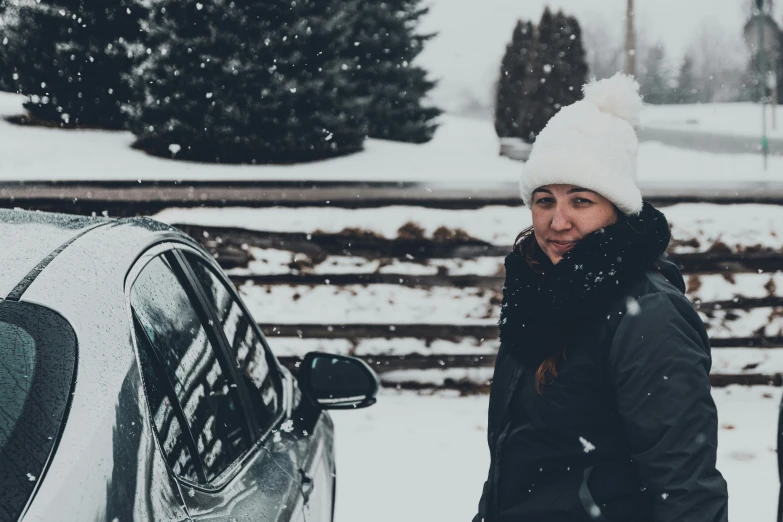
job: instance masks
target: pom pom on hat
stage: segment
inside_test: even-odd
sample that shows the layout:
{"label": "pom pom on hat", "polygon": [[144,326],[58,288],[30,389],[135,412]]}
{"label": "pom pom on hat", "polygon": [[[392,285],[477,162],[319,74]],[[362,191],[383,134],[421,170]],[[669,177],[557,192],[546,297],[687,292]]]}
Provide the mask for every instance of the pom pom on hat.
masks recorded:
{"label": "pom pom on hat", "polygon": [[641,97],[639,93],[639,84],[633,77],[622,74],[617,74],[610,78],[599,81],[594,80],[583,86],[584,101],[592,103],[603,112],[611,114],[633,125],[638,124],[640,112],[643,106]]}
{"label": "pom pom on hat", "polygon": [[531,207],[533,191],[540,187],[552,184],[569,184],[592,190],[608,199],[627,215],[638,214],[642,208],[641,193],[635,183],[638,140],[633,126],[638,122],[642,101],[638,91],[640,84],[632,77],[619,73],[612,77],[598,81],[592,81],[583,87],[584,98],[563,108],[552,117],[537,137],[520,179],[520,191],[526,206]]}

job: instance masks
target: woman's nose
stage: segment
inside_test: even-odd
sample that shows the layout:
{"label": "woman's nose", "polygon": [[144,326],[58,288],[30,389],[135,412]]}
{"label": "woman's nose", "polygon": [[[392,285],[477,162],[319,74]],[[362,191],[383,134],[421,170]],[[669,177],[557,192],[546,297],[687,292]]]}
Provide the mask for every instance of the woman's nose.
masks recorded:
{"label": "woman's nose", "polygon": [[550,227],[554,230],[559,231],[566,230],[571,228],[571,221],[567,211],[560,207],[556,207],[554,213],[552,221]]}

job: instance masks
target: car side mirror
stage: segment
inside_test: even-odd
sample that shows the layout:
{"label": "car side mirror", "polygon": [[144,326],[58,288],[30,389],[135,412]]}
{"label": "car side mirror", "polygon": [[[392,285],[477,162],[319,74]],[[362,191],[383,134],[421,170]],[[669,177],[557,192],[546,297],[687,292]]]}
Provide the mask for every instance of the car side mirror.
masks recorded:
{"label": "car side mirror", "polygon": [[370,406],[376,402],[376,397],[380,386],[380,382],[375,372],[362,360],[354,357],[317,352],[310,352],[305,357],[299,372],[298,380],[304,391],[323,409],[356,409]]}

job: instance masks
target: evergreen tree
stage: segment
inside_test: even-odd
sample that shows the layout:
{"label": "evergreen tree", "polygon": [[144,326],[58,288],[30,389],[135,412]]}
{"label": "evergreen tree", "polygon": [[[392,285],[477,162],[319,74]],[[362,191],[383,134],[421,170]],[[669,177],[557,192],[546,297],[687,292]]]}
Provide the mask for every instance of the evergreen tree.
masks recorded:
{"label": "evergreen tree", "polygon": [[673,94],[673,102],[684,104],[688,104],[697,103],[699,94],[696,82],[694,67],[694,61],[690,55],[686,54],[680,67],[677,83],[677,87]]}
{"label": "evergreen tree", "polygon": [[556,109],[571,104],[582,98],[582,87],[588,79],[588,69],[585,50],[582,41],[582,32],[578,20],[572,16],[565,17],[562,13],[558,13],[557,20],[559,24],[559,37],[556,41],[558,50],[558,61],[553,72],[559,88],[559,93],[556,103]]}
{"label": "evergreen tree", "polygon": [[530,143],[534,142],[537,135],[556,112],[557,87],[555,77],[552,72],[558,61],[558,50],[556,42],[557,34],[554,17],[547,6],[538,25],[536,52],[535,58],[528,72],[531,85],[530,95],[522,100],[520,110],[522,115],[522,122],[520,126],[520,137]]}
{"label": "evergreen tree", "polygon": [[367,113],[369,128],[369,137],[407,142],[420,143],[430,141],[437,126],[433,121],[442,112],[438,109],[424,104],[425,97],[436,84],[427,78],[427,73],[421,67],[413,65],[413,61],[422,51],[426,42],[436,35],[432,34],[421,35],[415,32],[421,17],[428,13],[429,8],[421,7],[422,0],[387,0],[383,2],[361,1],[357,3],[358,15],[352,28],[349,40],[352,44],[350,55],[351,75],[358,87],[357,96],[369,98]]}
{"label": "evergreen tree", "polygon": [[535,26],[530,22],[523,22],[519,20],[513,32],[512,40],[507,46],[501,64],[500,73],[496,90],[495,121],[495,129],[498,137],[520,137],[521,111],[521,101],[530,94],[526,90],[530,82],[526,80],[528,71],[531,67],[535,49]]}
{"label": "evergreen tree", "polygon": [[521,110],[523,115],[521,137],[525,140],[532,143],[554,114],[564,106],[570,105],[582,97],[581,88],[587,79],[587,68],[585,54],[581,38],[581,30],[575,18],[566,16],[561,11],[554,15],[546,7],[538,27],[537,46],[536,57],[530,72],[531,79],[535,81],[536,87],[528,89],[531,94],[523,100]]}
{"label": "evergreen tree", "polygon": [[202,0],[198,3],[160,0],[161,9],[154,13],[149,25],[154,52],[139,70],[139,77],[145,93],[145,103],[128,109],[133,115],[138,147],[158,155],[211,162],[256,163],[308,161],[360,150],[366,133],[366,101],[356,97],[356,87],[345,59],[348,53],[347,28],[353,23],[357,12],[338,0],[264,0]]}
{"label": "evergreen tree", "polygon": [[646,103],[657,104],[663,104],[671,101],[671,94],[670,77],[666,62],[665,50],[663,44],[659,43],[650,48],[643,58],[642,69],[639,79],[640,87],[640,93]]}
{"label": "evergreen tree", "polygon": [[11,67],[8,61],[9,53],[9,38],[10,33],[8,27],[10,23],[8,12],[8,6],[6,0],[0,0],[0,91],[13,91],[12,85],[13,83]]}
{"label": "evergreen tree", "polygon": [[101,0],[41,0],[34,2],[20,3],[17,14],[19,19],[9,29],[9,45],[14,51],[7,56],[8,67],[16,73],[15,88],[30,98],[25,106],[33,118],[58,123],[62,126],[94,126],[115,129],[123,128],[125,121],[120,105],[135,100],[137,95],[131,88],[128,77],[134,60],[134,53],[138,53],[141,22],[147,12],[137,0],[115,0],[108,3]]}

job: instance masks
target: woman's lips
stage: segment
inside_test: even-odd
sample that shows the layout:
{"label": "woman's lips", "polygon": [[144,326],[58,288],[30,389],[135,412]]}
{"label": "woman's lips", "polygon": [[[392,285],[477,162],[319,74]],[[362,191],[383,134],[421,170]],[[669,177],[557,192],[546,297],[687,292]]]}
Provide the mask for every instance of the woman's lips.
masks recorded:
{"label": "woman's lips", "polygon": [[573,241],[556,241],[550,240],[549,242],[552,247],[554,251],[560,254],[567,252],[573,248],[577,243]]}

